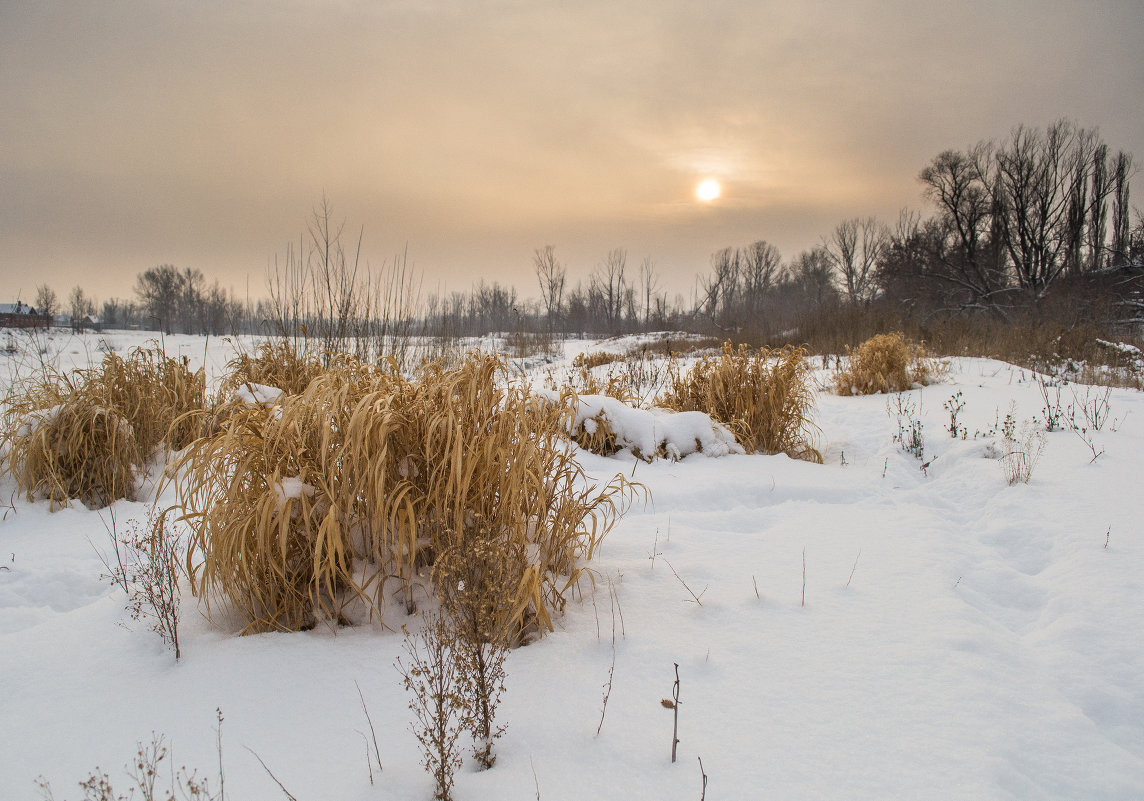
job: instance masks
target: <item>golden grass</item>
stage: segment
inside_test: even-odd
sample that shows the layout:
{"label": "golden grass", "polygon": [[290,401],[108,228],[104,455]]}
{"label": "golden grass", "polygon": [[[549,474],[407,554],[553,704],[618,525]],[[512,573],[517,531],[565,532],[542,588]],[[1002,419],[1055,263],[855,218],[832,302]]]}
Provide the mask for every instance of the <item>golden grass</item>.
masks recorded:
{"label": "golden grass", "polygon": [[599,351],[591,353],[581,353],[574,357],[572,364],[575,367],[581,367],[589,369],[609,364],[624,359],[625,357],[617,353],[605,351]]}
{"label": "golden grass", "polygon": [[286,339],[277,339],[259,344],[254,355],[240,353],[226,365],[227,375],[219,390],[226,396],[244,384],[257,384],[279,388],[289,395],[300,394],[314,378],[318,377],[323,371],[322,361],[308,341],[301,353]]}
{"label": "golden grass", "polygon": [[[455,370],[430,362],[413,381],[394,368],[364,368],[348,362],[315,378],[300,394],[283,397],[275,408],[243,407],[223,422],[218,433],[194,442],[179,461],[179,499],[193,532],[187,562],[196,592],[242,612],[249,630],[294,629],[312,624],[318,616],[338,620],[351,602],[362,601],[375,613],[393,596],[412,611],[422,572],[444,579],[434,563],[479,531],[512,557],[511,598],[502,626],[517,641],[553,627],[551,613],[562,610],[598,543],[630,501],[636,488],[619,476],[601,488],[587,483],[566,436],[569,410],[553,406],[520,385],[506,385],[507,365],[496,357],[472,354]],[[299,491],[283,493],[284,479]]]}
{"label": "golden grass", "polygon": [[161,445],[181,449],[198,432],[196,416],[201,413],[205,389],[204,371],[191,372],[185,362],[168,358],[156,349],[138,348],[125,359],[114,353],[107,354],[99,366],[66,374],[47,371],[37,380],[26,382],[9,394],[3,419],[3,437],[7,450],[7,468],[29,499],[41,496],[61,504],[74,497],[89,505],[104,505],[133,494],[136,474]]}
{"label": "golden grass", "polygon": [[81,372],[82,391],[97,398],[105,405],[116,410],[130,422],[142,459],[148,459],[162,444],[177,450],[186,446],[197,433],[196,422],[188,413],[202,411],[205,394],[205,375],[202,369],[191,373],[185,361],[168,357],[156,349],[134,349],[125,360],[113,353],[106,355],[99,367]]}
{"label": "golden grass", "polygon": [[672,386],[660,400],[661,405],[677,411],[702,411],[729,428],[740,445],[749,452],[784,453],[794,458],[821,463],[821,454],[810,444],[816,430],[811,420],[814,398],[810,374],[802,348],[761,349],[752,354],[742,345],[736,350],[729,342],[724,344],[720,356],[702,358],[685,377],[676,363],[672,365]]}
{"label": "golden grass", "polygon": [[836,388],[839,395],[858,395],[901,392],[909,389],[916,384],[928,384],[937,381],[940,375],[940,367],[937,361],[927,357],[923,346],[908,342],[901,333],[877,334],[866,340],[849,353],[849,362],[847,368],[839,371],[835,378]]}
{"label": "golden grass", "polygon": [[20,491],[30,500],[40,497],[48,499],[53,507],[65,505],[71,499],[77,499],[91,507],[105,506],[120,498],[129,498],[133,495],[139,463],[137,443],[127,420],[113,409],[98,405],[84,394],[73,394],[55,406],[28,412],[13,432],[9,434],[8,466]]}
{"label": "golden grass", "polygon": [[[605,412],[601,411],[591,418],[587,418],[576,425],[572,433],[572,438],[578,447],[596,454],[604,456],[614,456],[620,449],[617,436],[611,427],[611,423]],[[575,408],[576,400],[575,393],[570,396],[562,398],[561,403]]]}

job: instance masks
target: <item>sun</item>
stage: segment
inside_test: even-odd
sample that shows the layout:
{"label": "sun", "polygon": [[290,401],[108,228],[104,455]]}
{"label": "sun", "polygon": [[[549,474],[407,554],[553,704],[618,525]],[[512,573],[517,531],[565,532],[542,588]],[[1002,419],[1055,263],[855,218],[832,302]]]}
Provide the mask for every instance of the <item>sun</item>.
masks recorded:
{"label": "sun", "polygon": [[696,197],[701,201],[706,202],[710,202],[718,198],[721,193],[721,185],[714,179],[708,178],[700,182],[696,189]]}

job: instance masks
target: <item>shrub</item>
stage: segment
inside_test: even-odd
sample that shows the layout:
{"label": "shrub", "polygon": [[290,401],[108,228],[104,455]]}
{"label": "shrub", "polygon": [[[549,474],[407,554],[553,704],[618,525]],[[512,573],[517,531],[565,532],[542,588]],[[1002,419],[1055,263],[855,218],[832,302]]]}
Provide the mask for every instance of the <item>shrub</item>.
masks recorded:
{"label": "shrub", "polygon": [[70,499],[77,499],[91,507],[103,507],[120,498],[132,498],[139,466],[139,451],[131,426],[124,417],[113,409],[98,405],[84,394],[76,393],[64,398],[62,402],[50,408],[29,411],[6,436],[8,447],[8,469],[15,479],[19,490],[30,500],[40,497],[47,498],[53,505],[66,505]]}
{"label": "shrub", "polygon": [[524,568],[528,557],[517,544],[506,540],[484,526],[476,526],[453,538],[446,550],[436,559],[433,571],[435,584],[440,590],[455,638],[453,653],[459,693],[463,701],[461,724],[474,738],[474,755],[482,768],[490,768],[496,760],[492,744],[506,729],[494,723],[505,681],[504,661],[512,632],[508,627],[513,619],[513,605],[517,590],[516,580]]}
{"label": "shrub", "polygon": [[402,677],[404,687],[411,695],[408,706],[415,719],[411,727],[420,745],[423,766],[434,778],[434,801],[450,801],[455,771],[462,764],[456,743],[460,733],[464,702],[457,688],[456,638],[446,619],[437,617],[430,619],[419,634],[407,636],[404,646],[410,664],[397,660],[395,666]]}
{"label": "shrub", "polygon": [[927,358],[923,346],[907,342],[901,333],[874,335],[849,353],[849,366],[836,375],[836,388],[839,395],[859,395],[905,391],[917,384],[928,384],[937,380],[939,368],[935,360]]}
{"label": "shrub", "polygon": [[573,366],[589,369],[613,363],[625,358],[619,354],[606,351],[597,351],[590,353],[579,353],[572,361]]}
{"label": "shrub", "polygon": [[428,363],[415,381],[403,377],[394,366],[370,369],[347,361],[312,380],[301,394],[281,398],[275,408],[245,404],[221,424],[218,433],[192,443],[179,462],[179,499],[193,532],[187,562],[197,593],[223,600],[247,615],[247,630],[302,627],[313,623],[316,613],[340,619],[347,603],[358,598],[377,611],[383,605],[387,582],[396,580],[407,610],[412,612],[419,571],[478,528],[487,531],[512,560],[512,603],[497,622],[512,642],[553,627],[549,611],[560,611],[581,576],[580,559],[587,559],[631,498],[633,487],[620,475],[602,487],[587,484],[566,435],[568,410],[552,406],[521,385],[505,386],[507,366],[498,358],[473,354],[454,370]]}
{"label": "shrub", "polygon": [[115,556],[115,563],[101,553],[107,573],[104,577],[114,585],[121,586],[129,597],[126,606],[133,620],[147,622],[151,630],[160,636],[164,643],[174,649],[176,661],[181,657],[178,628],[180,613],[179,570],[182,547],[179,535],[167,522],[165,513],[152,508],[146,522],[134,519],[129,522],[127,535],[119,535],[113,509],[111,514],[112,526],[108,530]]}
{"label": "shrub", "polygon": [[104,506],[119,498],[131,497],[137,472],[161,445],[180,449],[197,431],[196,415],[201,413],[205,390],[204,371],[191,372],[185,362],[168,358],[156,349],[134,349],[126,360],[113,352],[106,355],[98,367],[62,374],[46,370],[39,379],[25,383],[7,397],[3,423],[9,470],[28,497],[42,496],[62,504],[73,497],[89,505]]}
{"label": "shrub", "polygon": [[308,343],[300,353],[289,341],[281,339],[264,342],[257,346],[255,356],[241,352],[227,364],[227,376],[222,383],[221,390],[225,396],[245,384],[254,384],[276,387],[291,395],[299,394],[304,391],[311,381],[323,372],[322,360]]}
{"label": "shrub", "polygon": [[1003,450],[1000,457],[1000,463],[1007,482],[1011,486],[1019,483],[1029,483],[1032,473],[1042,454],[1046,444],[1045,433],[1034,422],[1025,421],[1018,432],[1013,416],[1006,417],[1006,423],[1003,429]]}
{"label": "shrub", "polygon": [[810,444],[815,428],[810,418],[813,407],[813,391],[804,352],[801,348],[761,349],[753,354],[742,345],[735,350],[728,341],[719,357],[705,357],[684,377],[677,366],[672,367],[671,388],[660,401],[663,406],[678,411],[703,411],[729,428],[737,441],[747,452],[785,453],[791,457],[821,463],[821,454]]}

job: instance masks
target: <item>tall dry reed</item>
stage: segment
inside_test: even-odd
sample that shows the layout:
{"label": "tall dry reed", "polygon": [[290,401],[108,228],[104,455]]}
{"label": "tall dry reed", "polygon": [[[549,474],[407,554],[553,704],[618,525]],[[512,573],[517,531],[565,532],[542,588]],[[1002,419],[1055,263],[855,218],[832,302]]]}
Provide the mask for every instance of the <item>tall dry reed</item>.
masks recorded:
{"label": "tall dry reed", "polygon": [[312,380],[300,394],[281,397],[275,406],[246,406],[224,421],[218,433],[193,443],[180,462],[179,498],[194,533],[187,563],[197,592],[242,611],[250,629],[305,627],[319,617],[338,618],[350,602],[363,601],[375,612],[394,596],[412,611],[421,572],[432,573],[436,559],[476,529],[491,533],[505,553],[512,554],[511,602],[499,623],[515,641],[552,627],[551,612],[560,610],[583,574],[583,564],[632,497],[633,486],[620,476],[602,487],[588,482],[566,437],[568,410],[553,407],[520,385],[509,383],[506,363],[495,357],[473,354],[454,370],[430,362],[413,380],[402,376],[394,364],[375,369],[347,361]]}
{"label": "tall dry reed", "polygon": [[821,454],[810,444],[817,430],[812,421],[814,394],[805,353],[801,348],[763,349],[753,352],[741,345],[737,349],[727,342],[718,357],[704,357],[685,375],[676,362],[672,366],[672,386],[660,401],[663,406],[678,411],[702,411],[729,428],[740,445],[749,452],[784,453],[794,458],[821,463]]}
{"label": "tall dry reed", "polygon": [[897,332],[872,336],[850,352],[848,366],[835,376],[836,390],[841,395],[858,395],[899,392],[907,390],[916,384],[927,384],[936,381],[941,368],[936,360],[927,357],[924,348],[919,344],[908,342],[902,334]]}
{"label": "tall dry reed", "polygon": [[136,474],[160,447],[181,448],[197,433],[196,415],[202,412],[206,383],[202,370],[192,372],[184,361],[171,359],[156,348],[138,348],[124,358],[114,353],[107,354],[98,366],[65,374],[49,369],[9,392],[2,421],[7,466],[28,498],[44,497],[61,504],[73,497],[89,505],[106,505],[117,499],[133,496]]}

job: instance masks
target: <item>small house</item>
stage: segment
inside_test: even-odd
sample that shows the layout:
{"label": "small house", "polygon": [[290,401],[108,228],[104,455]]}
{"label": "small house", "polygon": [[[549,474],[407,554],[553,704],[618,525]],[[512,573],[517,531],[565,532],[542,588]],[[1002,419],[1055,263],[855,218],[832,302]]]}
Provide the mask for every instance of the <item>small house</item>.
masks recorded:
{"label": "small house", "polygon": [[51,327],[51,317],[40,313],[33,307],[19,300],[15,303],[0,303],[0,327],[17,328],[24,328]]}

